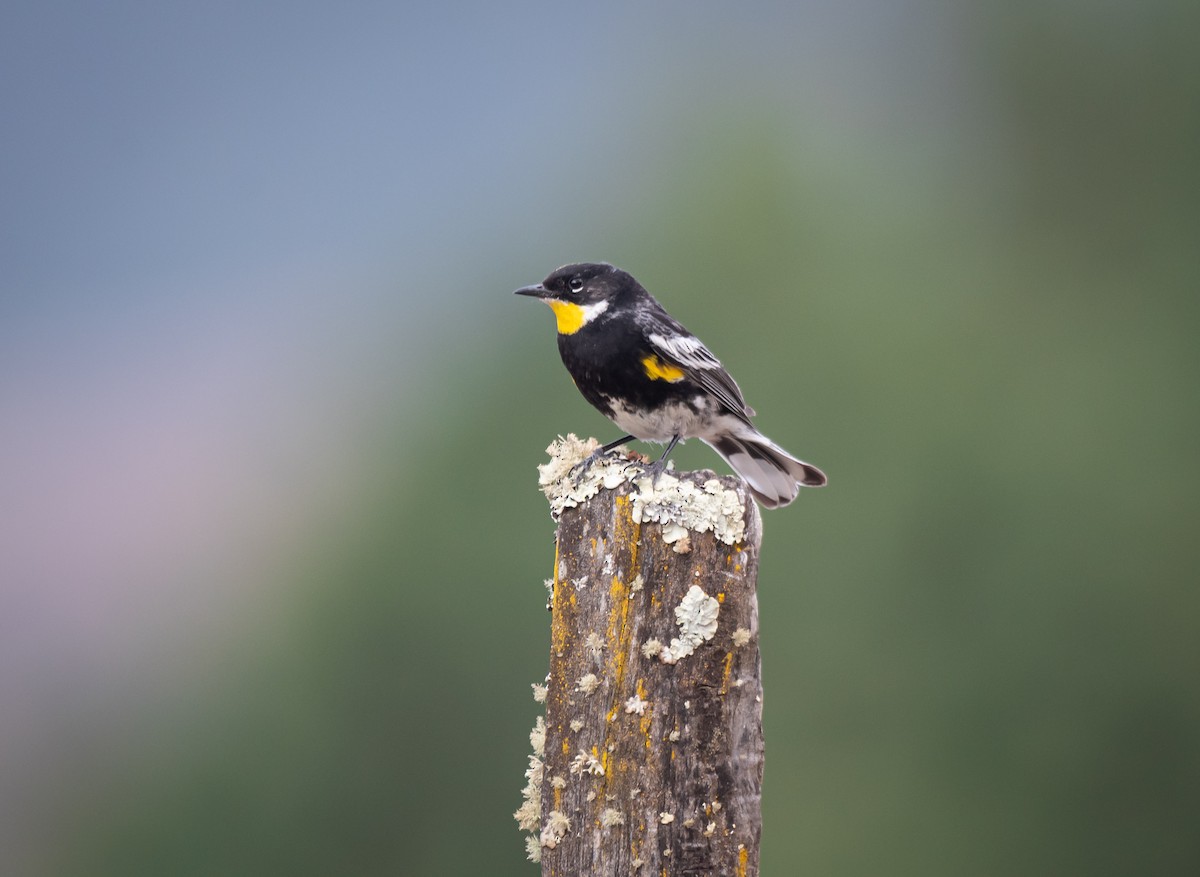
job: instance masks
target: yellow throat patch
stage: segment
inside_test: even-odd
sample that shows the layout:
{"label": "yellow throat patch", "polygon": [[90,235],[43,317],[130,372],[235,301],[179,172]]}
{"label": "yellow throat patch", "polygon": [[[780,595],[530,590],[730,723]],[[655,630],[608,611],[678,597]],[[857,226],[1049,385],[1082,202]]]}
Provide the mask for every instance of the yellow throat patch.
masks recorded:
{"label": "yellow throat patch", "polygon": [[556,317],[558,334],[568,335],[573,334],[581,328],[587,320],[583,308],[576,304],[550,299],[545,302],[552,308]]}
{"label": "yellow throat patch", "polygon": [[651,380],[664,380],[672,383],[680,381],[684,378],[685,374],[683,370],[677,367],[666,364],[659,360],[656,356],[650,355],[641,360],[645,373]]}

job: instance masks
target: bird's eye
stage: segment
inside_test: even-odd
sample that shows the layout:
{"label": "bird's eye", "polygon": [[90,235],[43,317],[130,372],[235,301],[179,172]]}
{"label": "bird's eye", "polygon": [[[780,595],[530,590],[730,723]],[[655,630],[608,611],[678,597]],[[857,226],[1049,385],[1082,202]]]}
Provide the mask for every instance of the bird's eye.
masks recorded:
{"label": "bird's eye", "polygon": [[577,293],[582,291],[585,283],[579,278],[574,278],[569,281],[569,289],[573,292]]}

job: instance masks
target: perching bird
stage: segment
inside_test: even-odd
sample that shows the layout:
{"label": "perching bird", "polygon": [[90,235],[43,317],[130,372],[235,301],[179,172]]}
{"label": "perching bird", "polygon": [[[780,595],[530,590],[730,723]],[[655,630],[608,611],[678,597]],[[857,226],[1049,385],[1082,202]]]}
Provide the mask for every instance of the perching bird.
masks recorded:
{"label": "perching bird", "polygon": [[757,430],[750,419],[756,413],[747,405],[735,381],[703,343],[673,318],[630,274],[606,263],[579,263],[558,268],[541,283],[516,290],[516,294],[540,298],[553,309],[557,322],[559,351],[567,369],[584,398],[628,434],[602,447],[596,454],[603,454],[634,439],[668,443],[663,455],[652,467],[657,478],[675,445],[686,438],[698,438],[716,450],[741,477],[764,508],[776,508],[794,501],[801,486],[822,487],[828,481],[821,470],[790,455]]}

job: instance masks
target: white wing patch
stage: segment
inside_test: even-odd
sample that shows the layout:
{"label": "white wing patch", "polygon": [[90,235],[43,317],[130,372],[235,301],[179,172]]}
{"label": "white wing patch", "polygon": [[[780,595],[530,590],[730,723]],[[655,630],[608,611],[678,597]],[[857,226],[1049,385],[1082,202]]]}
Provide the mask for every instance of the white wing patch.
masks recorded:
{"label": "white wing patch", "polygon": [[721,368],[721,363],[705,346],[697,337],[688,335],[677,335],[669,338],[653,332],[649,337],[651,344],[658,348],[682,366],[699,369],[714,369]]}
{"label": "white wing patch", "polygon": [[668,337],[656,332],[648,333],[649,343],[667,358],[690,372],[690,377],[711,394],[731,413],[748,423],[754,412],[745,402],[737,385],[718,360],[698,338],[689,334],[676,334]]}

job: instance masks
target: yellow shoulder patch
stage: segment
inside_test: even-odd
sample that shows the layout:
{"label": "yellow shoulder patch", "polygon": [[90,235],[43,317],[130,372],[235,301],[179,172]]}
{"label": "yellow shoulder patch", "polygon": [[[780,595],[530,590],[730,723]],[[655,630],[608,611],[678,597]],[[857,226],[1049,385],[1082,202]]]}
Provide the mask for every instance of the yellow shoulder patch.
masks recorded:
{"label": "yellow shoulder patch", "polygon": [[583,308],[575,304],[547,298],[546,303],[552,308],[556,317],[558,334],[568,335],[573,334],[581,328],[586,321]]}
{"label": "yellow shoulder patch", "polygon": [[651,355],[644,357],[641,361],[646,375],[653,380],[663,380],[673,383],[683,380],[685,374],[683,370],[677,367],[664,363],[655,356]]}

